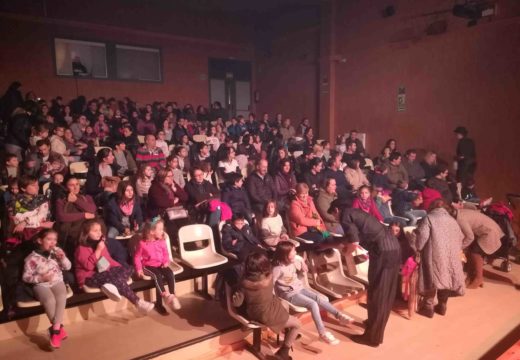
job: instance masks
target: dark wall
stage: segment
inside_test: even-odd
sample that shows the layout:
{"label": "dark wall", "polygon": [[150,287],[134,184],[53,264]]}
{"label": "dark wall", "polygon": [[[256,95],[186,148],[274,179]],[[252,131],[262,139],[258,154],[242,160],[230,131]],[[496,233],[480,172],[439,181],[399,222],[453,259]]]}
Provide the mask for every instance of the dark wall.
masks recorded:
{"label": "dark wall", "polygon": [[[490,22],[482,20],[476,27],[466,27],[467,20],[456,18],[449,13],[421,16],[427,13],[452,8],[453,1],[396,1],[396,15],[384,19],[381,14],[388,1],[357,2],[339,2],[336,20],[337,53],[347,58],[346,63],[337,65],[336,114],[338,131],[342,132],[354,127],[368,134],[368,150],[373,155],[380,151],[386,139],[392,137],[397,139],[399,149],[404,150],[411,147],[437,150],[443,158],[451,161],[455,150],[456,141],[453,131],[456,126],[465,125],[477,144],[479,169],[476,180],[482,196],[491,194],[501,198],[506,191],[520,191],[520,169],[517,165],[520,158],[520,151],[517,144],[520,131],[520,21],[513,11],[507,13],[507,3],[502,7],[501,15]],[[430,23],[442,19],[447,21],[447,32],[430,37],[424,32]],[[400,86],[406,87],[406,111],[397,112],[397,93]]]}

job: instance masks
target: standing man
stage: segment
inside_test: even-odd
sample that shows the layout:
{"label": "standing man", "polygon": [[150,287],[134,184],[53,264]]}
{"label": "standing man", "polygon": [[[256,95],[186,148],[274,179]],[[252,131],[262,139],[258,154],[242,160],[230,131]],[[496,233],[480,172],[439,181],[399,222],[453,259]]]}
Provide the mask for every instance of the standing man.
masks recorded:
{"label": "standing man", "polygon": [[458,139],[458,142],[456,150],[457,170],[457,182],[464,182],[468,179],[473,179],[477,164],[476,159],[476,153],[475,144],[473,140],[467,137],[468,133],[467,128],[459,126],[454,131]]}

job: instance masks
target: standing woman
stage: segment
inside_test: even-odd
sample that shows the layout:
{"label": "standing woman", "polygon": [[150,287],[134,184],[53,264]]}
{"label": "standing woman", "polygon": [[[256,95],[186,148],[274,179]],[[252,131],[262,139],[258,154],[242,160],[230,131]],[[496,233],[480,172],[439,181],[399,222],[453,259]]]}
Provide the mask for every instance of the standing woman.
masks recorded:
{"label": "standing woman", "polygon": [[[462,243],[464,236],[459,226],[446,209],[444,200],[438,199],[432,202],[428,216],[422,220],[417,229],[417,235],[416,246],[421,255],[419,283],[419,291],[424,297],[424,304],[418,313],[431,318],[435,312],[441,315],[446,315],[448,297],[464,295],[465,282],[461,259]],[[434,299],[437,294],[438,304],[434,306]]]}
{"label": "standing woman", "polygon": [[344,230],[348,253],[354,251],[359,244],[369,252],[370,259],[368,272],[367,309],[368,317],[364,334],[360,335],[354,335],[350,338],[355,342],[374,347],[378,346],[383,342],[384,332],[395,298],[398,282],[398,278],[401,261],[400,244],[389,228],[388,229],[375,218],[360,209],[348,208],[348,204],[340,204],[341,200],[337,200],[332,204],[331,209],[335,213],[339,213],[339,209],[343,208],[340,218],[340,222]]}
{"label": "standing woman", "polygon": [[464,235],[463,244],[463,248],[469,248],[470,262],[472,266],[472,273],[471,281],[467,286],[468,289],[476,289],[483,286],[483,271],[484,257],[495,253],[501,246],[501,238],[505,235],[498,224],[492,219],[479,211],[470,209],[453,209],[454,216]]}

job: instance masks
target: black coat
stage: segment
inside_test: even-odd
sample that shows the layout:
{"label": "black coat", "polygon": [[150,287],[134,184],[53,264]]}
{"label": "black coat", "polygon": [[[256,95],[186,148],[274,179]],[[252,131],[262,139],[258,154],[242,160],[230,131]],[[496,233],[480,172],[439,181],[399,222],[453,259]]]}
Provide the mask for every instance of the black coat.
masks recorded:
{"label": "black coat", "polygon": [[[117,200],[116,197],[112,197],[109,201],[107,205],[104,210],[104,215],[105,221],[107,226],[111,226],[117,229],[120,233],[124,233],[125,227],[122,223],[123,215]],[[133,230],[133,224],[135,223],[140,226],[142,225],[143,221],[143,216],[141,207],[137,197],[134,200],[134,204],[132,213],[130,216],[130,223],[132,226],[131,230]]]}
{"label": "black coat", "polygon": [[[222,247],[227,251],[237,254],[241,253],[243,246],[251,246],[255,247],[261,244],[252,232],[250,227],[246,224],[239,230],[231,224],[227,222],[222,229]],[[233,240],[237,240],[235,245],[232,244]]]}
{"label": "black coat", "polygon": [[253,210],[253,211],[258,212],[262,212],[265,205],[269,200],[276,200],[276,195],[274,189],[274,182],[271,176],[267,174],[263,179],[255,172],[247,178],[246,185],[247,192],[249,196]]}
{"label": "black coat", "polygon": [[229,205],[233,212],[234,213],[241,213],[245,215],[249,214],[252,210],[248,195],[244,188],[238,188],[234,186],[226,186],[222,192],[221,200]]}

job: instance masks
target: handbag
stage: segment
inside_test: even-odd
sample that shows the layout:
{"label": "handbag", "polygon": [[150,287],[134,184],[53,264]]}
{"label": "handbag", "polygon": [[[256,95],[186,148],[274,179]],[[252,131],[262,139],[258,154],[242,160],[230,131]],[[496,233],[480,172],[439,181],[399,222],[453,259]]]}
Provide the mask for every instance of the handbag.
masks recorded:
{"label": "handbag", "polygon": [[97,271],[100,273],[106,271],[110,268],[110,264],[108,260],[103,256],[101,256],[98,260],[96,264]]}
{"label": "handbag", "polygon": [[188,216],[188,211],[182,207],[174,207],[166,209],[166,216],[167,214],[169,220],[174,220],[187,218]]}

